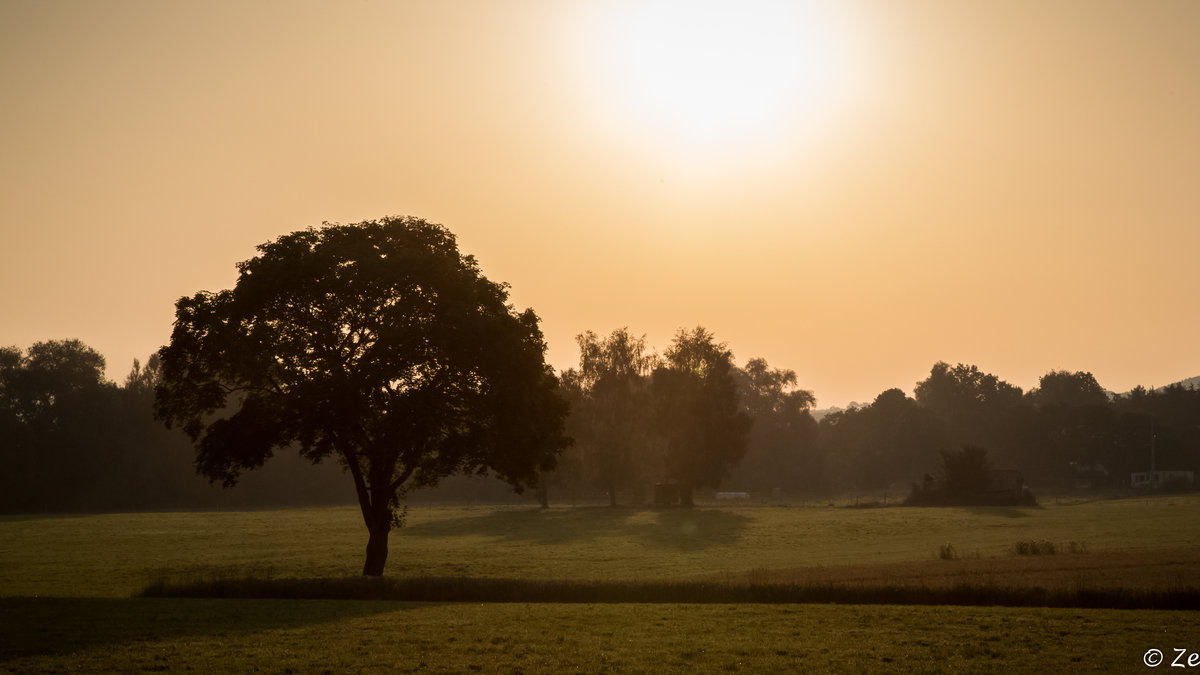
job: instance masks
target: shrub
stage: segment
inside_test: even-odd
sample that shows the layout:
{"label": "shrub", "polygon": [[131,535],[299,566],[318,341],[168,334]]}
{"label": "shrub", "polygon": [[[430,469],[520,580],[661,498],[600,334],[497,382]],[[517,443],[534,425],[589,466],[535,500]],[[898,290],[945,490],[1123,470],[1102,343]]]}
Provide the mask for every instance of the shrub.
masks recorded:
{"label": "shrub", "polygon": [[1023,540],[1017,541],[1014,545],[1014,552],[1018,555],[1052,555],[1056,553],[1056,548],[1052,541],[1045,540]]}

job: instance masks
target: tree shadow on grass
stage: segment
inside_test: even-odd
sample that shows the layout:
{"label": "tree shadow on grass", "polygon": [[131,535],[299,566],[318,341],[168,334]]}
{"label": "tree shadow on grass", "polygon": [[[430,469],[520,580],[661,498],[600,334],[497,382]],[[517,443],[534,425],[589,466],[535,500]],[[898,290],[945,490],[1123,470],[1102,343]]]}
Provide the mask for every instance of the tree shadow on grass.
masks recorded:
{"label": "tree shadow on grass", "polygon": [[440,538],[467,536],[479,536],[547,544],[557,544],[612,535],[626,529],[627,522],[637,511],[628,507],[571,507],[543,509],[531,508],[495,509],[474,515],[422,523],[406,527],[396,533],[401,536]]}
{"label": "tree shadow on grass", "polygon": [[58,598],[0,597],[0,664],[27,657],[74,654],[94,648],[134,649],[152,642],[184,637],[215,637],[246,632],[298,628],[428,605],[370,601],[307,600],[242,600],[174,598]]}
{"label": "tree shadow on grass", "polygon": [[717,509],[697,508],[571,507],[545,509],[538,508],[493,510],[479,515],[423,523],[400,530],[401,536],[440,538],[464,536],[479,536],[541,544],[562,544],[608,537],[628,536],[645,545],[683,550],[694,550],[735,542],[752,519],[739,513]]}
{"label": "tree shadow on grass", "polygon": [[731,544],[737,542],[752,519],[740,513],[718,509],[698,508],[671,508],[658,511],[656,522],[638,525],[635,533],[644,544],[655,547],[684,551],[700,550],[714,546]]}
{"label": "tree shadow on grass", "polygon": [[1031,515],[1028,511],[1040,509],[1042,507],[1034,506],[1025,506],[1021,507],[1011,506],[971,506],[964,509],[973,515],[986,516],[997,516],[1007,518],[1025,518]]}

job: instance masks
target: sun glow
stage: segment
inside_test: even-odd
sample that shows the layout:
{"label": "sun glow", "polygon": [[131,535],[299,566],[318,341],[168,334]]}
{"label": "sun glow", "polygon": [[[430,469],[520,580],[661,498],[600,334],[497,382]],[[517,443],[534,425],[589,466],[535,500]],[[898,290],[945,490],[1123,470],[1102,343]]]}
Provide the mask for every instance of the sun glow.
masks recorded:
{"label": "sun glow", "polygon": [[609,16],[600,48],[609,90],[613,95],[612,112],[627,127],[639,128],[656,142],[671,141],[675,151],[705,149],[778,141],[812,130],[814,120],[825,114],[845,83],[846,70],[837,20],[818,4],[762,0],[733,3],[706,1],[655,0],[627,6]]}

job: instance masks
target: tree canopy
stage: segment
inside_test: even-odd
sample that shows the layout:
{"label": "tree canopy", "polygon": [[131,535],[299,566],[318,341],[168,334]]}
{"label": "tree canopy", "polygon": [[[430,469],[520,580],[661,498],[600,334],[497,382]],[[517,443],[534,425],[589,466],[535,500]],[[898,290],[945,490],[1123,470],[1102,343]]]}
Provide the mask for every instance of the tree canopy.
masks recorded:
{"label": "tree canopy", "polygon": [[665,467],[667,474],[678,482],[681,503],[691,507],[693,490],[700,487],[716,487],[746,453],[753,418],[741,408],[734,376],[733,354],[724,343],[717,343],[714,335],[701,326],[689,331],[680,329],[664,354],[664,364],[655,370],[651,379],[659,432],[665,440]]}
{"label": "tree canopy", "polygon": [[161,350],[161,381],[156,390],[156,414],[168,424],[179,424],[196,443],[198,471],[231,486],[243,471],[261,466],[276,450],[293,447],[313,463],[335,456],[351,474],[369,536],[363,574],[382,575],[387,555],[387,534],[403,515],[403,496],[410,487],[432,485],[449,474],[494,472],[518,489],[536,483],[539,472],[550,469],[568,441],[563,432],[567,407],[557,391],[557,378],[545,362],[545,344],[534,311],[519,312],[507,303],[507,287],[484,278],[474,257],[459,253],[455,237],[444,227],[415,218],[399,217],[294,232],[258,247],[259,255],[238,265],[239,277],[233,290],[200,293],[178,300],[171,342]]}
{"label": "tree canopy", "polygon": [[627,485],[633,488],[635,500],[641,501],[640,478],[647,474],[651,460],[648,411],[649,375],[658,357],[647,350],[644,337],[635,337],[624,327],[603,338],[588,330],[575,337],[580,349],[580,367],[564,372],[564,379],[574,390],[568,394],[573,403],[572,415],[576,421],[572,431],[576,433],[581,469],[607,492],[610,505],[617,505],[617,487]]}
{"label": "tree canopy", "polygon": [[1042,406],[1051,405],[1076,406],[1091,405],[1106,405],[1109,400],[1108,394],[1090,372],[1074,372],[1051,370],[1039,379],[1039,386],[1027,394],[1035,403]]}
{"label": "tree canopy", "polygon": [[960,364],[953,367],[944,362],[938,362],[933,366],[929,378],[917,384],[914,392],[917,402],[943,416],[955,418],[963,418],[1018,404],[1022,395],[1021,389],[1010,384],[989,373],[982,372],[976,366]]}
{"label": "tree canopy", "polygon": [[15,348],[0,349],[0,459],[5,469],[0,478],[0,509],[8,511],[38,511],[80,508],[103,493],[108,486],[96,480],[109,456],[114,435],[110,432],[119,419],[114,401],[108,394],[113,387],[104,380],[105,360],[100,354],[77,339],[37,342],[25,352]]}
{"label": "tree canopy", "polygon": [[729,483],[742,489],[752,487],[763,490],[795,492],[817,489],[822,479],[822,466],[815,452],[817,424],[809,412],[816,400],[813,392],[798,388],[796,371],[771,367],[765,358],[749,359],[743,368],[734,368],[733,373],[742,407],[753,419],[746,453],[730,476]]}

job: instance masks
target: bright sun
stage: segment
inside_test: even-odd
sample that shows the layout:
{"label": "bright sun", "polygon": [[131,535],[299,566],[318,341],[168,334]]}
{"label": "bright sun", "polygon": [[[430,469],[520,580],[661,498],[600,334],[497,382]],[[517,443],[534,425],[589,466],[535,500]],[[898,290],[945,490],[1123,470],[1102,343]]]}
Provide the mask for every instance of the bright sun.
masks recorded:
{"label": "bright sun", "polygon": [[626,122],[690,150],[740,144],[791,135],[817,117],[839,86],[840,67],[834,23],[816,3],[776,0],[745,0],[736,3],[701,0],[651,0],[628,5],[609,16],[601,49],[610,90],[616,91],[616,114],[625,116]]}

